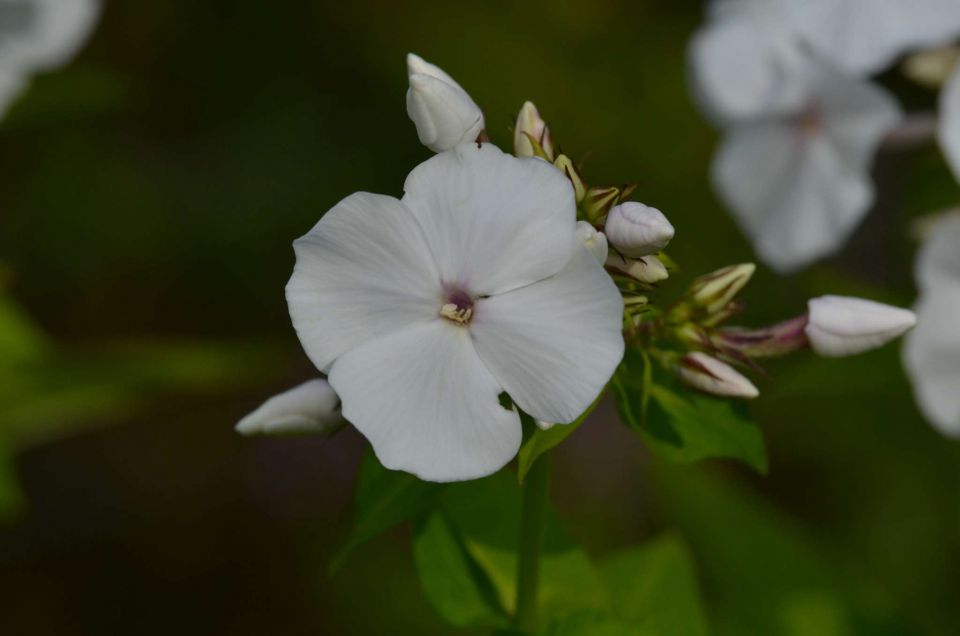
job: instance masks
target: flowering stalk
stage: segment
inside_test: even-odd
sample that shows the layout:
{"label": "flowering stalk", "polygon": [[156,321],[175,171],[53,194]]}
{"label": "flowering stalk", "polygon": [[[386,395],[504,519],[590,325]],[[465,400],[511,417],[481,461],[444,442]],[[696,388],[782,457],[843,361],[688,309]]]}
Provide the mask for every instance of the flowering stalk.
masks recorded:
{"label": "flowering stalk", "polygon": [[516,587],[516,612],[514,618],[514,625],[518,630],[526,632],[535,632],[538,623],[537,606],[537,595],[539,580],[540,558],[542,548],[546,507],[548,502],[551,461],[549,453],[544,453],[532,467],[523,484],[520,537],[518,547]]}

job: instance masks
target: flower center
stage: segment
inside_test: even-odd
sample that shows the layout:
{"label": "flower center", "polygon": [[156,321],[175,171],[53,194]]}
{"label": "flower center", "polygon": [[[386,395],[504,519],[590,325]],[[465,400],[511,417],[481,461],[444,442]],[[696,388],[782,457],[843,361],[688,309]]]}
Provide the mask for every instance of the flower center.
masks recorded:
{"label": "flower center", "polygon": [[818,107],[814,104],[810,104],[793,117],[792,123],[797,134],[801,137],[810,137],[816,135],[821,131],[823,123],[821,114]]}
{"label": "flower center", "polygon": [[442,305],[439,312],[441,316],[460,326],[464,326],[468,325],[473,315],[474,307],[474,299],[466,292],[459,288],[454,288],[450,287],[445,289]]}

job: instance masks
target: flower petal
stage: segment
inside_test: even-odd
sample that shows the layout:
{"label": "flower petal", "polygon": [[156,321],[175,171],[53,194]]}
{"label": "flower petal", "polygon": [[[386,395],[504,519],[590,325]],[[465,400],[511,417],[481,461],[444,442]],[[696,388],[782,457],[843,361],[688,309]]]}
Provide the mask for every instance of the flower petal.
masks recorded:
{"label": "flower petal", "polygon": [[269,434],[311,434],[330,435],[344,423],[339,408],[339,398],[326,380],[320,378],[311,380],[270,398],[254,411],[242,419],[236,426],[236,431],[244,435]]}
{"label": "flower petal", "polygon": [[540,159],[511,157],[490,144],[466,144],[439,154],[416,167],[406,179],[404,201],[420,222],[444,282],[461,286],[476,294],[488,295],[515,289],[555,274],[569,261],[574,240],[576,206],[571,184],[558,170]]}
{"label": "flower petal", "polygon": [[341,398],[344,417],[367,437],[381,463],[388,468],[407,471],[429,481],[454,481],[478,478],[496,472],[517,453],[523,433],[518,414],[501,406],[498,399],[501,387],[480,360],[466,328],[439,319],[429,323],[412,326],[359,347],[339,358],[332,367],[329,380]]}
{"label": "flower petal", "polygon": [[567,267],[553,277],[517,290],[481,300],[477,303],[471,329],[478,352],[487,367],[515,402],[535,419],[560,423],[571,423],[586,409],[603,389],[622,357],[624,349],[622,326],[623,301],[613,282],[586,248],[578,248]]}
{"label": "flower petal", "polygon": [[410,324],[435,319],[439,306],[439,277],[422,233],[410,211],[399,201],[391,197],[361,192],[349,196],[337,204],[304,236],[294,242],[297,261],[286,291],[291,318],[305,351],[318,369],[325,370],[340,355],[366,341],[398,330]]}
{"label": "flower petal", "polygon": [[948,216],[935,223],[929,237],[922,246],[917,259],[916,276],[918,285],[923,293],[936,294],[942,290],[952,288],[960,291],[960,217]]}
{"label": "flower petal", "polygon": [[958,63],[943,88],[940,97],[940,124],[938,130],[938,140],[942,150],[957,180],[960,181],[960,63]]}
{"label": "flower petal", "polygon": [[960,289],[944,289],[936,293],[925,294],[915,308],[919,322],[911,333],[907,335],[903,354],[905,367],[913,382],[915,395],[921,409],[927,418],[944,434],[960,438],[960,343],[960,331],[957,327],[957,320],[960,315]]}

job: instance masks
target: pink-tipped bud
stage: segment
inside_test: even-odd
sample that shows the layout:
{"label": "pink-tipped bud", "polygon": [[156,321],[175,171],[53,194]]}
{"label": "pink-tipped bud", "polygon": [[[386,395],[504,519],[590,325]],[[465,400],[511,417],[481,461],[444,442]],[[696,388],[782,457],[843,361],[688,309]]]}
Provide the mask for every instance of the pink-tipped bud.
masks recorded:
{"label": "pink-tipped bud", "polygon": [[759,394],[758,389],[744,376],[728,364],[701,352],[691,352],[682,357],[676,367],[676,371],[681,380],[693,388],[718,396],[751,399],[756,398]]}

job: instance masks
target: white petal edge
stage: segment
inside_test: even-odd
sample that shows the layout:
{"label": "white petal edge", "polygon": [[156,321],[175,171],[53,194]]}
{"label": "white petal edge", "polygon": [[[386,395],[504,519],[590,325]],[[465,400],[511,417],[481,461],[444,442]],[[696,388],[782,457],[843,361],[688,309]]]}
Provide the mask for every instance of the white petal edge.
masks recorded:
{"label": "white petal edge", "polygon": [[522,431],[518,413],[501,407],[498,397],[502,390],[478,356],[467,330],[441,318],[430,323],[412,326],[359,347],[337,359],[328,379],[341,398],[344,417],[369,440],[378,459],[387,468],[409,472],[424,480],[444,482],[474,479],[495,473],[515,456],[520,446]]}
{"label": "white petal edge", "polygon": [[538,158],[513,158],[490,144],[463,144],[423,162],[412,171],[406,180],[403,201],[419,220],[444,282],[462,286],[479,295],[495,294],[521,287],[555,274],[568,262],[574,243],[576,205],[572,186],[559,170]]}
{"label": "white petal edge", "polygon": [[519,407],[536,419],[558,423],[571,423],[592,403],[603,389],[623,356],[622,318],[623,302],[619,292],[610,278],[587,250],[580,248],[563,271],[548,279],[511,292],[481,300],[477,303],[471,329],[478,353],[490,371]]}
{"label": "white petal edge", "polygon": [[422,233],[412,213],[399,201],[391,197],[361,192],[349,196],[333,207],[306,235],[295,241],[296,263],[293,274],[286,288],[286,295],[293,324],[306,353],[319,370],[326,370],[337,357],[368,340],[397,331],[410,324],[430,321],[436,317],[440,306],[439,277]]}
{"label": "white petal edge", "polygon": [[915,308],[918,318],[917,326],[906,338],[903,353],[905,367],[914,387],[914,393],[921,410],[930,422],[943,434],[954,437],[960,437],[960,331],[957,327],[960,314],[960,290],[950,289],[937,293],[925,294]]}
{"label": "white petal edge", "polygon": [[270,398],[236,425],[236,431],[244,435],[269,434],[313,434],[328,435],[338,429],[344,422],[338,408],[339,399],[333,389],[326,380],[317,378],[304,383]]}

